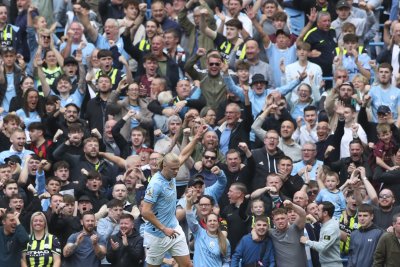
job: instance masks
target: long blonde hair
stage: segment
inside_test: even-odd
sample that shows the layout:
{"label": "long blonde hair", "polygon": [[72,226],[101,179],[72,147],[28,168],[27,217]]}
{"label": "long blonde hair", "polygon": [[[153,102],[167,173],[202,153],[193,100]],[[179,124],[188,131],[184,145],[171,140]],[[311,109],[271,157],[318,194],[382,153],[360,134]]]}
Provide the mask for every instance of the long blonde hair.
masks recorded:
{"label": "long blonde hair", "polygon": [[43,219],[45,223],[45,227],[44,231],[46,236],[48,233],[48,225],[46,217],[43,212],[36,212],[32,214],[30,222],[30,232],[32,236],[34,234],[33,225],[32,227],[33,222],[33,218],[37,216],[41,216]]}
{"label": "long blonde hair", "polygon": [[[226,237],[225,237],[220,228],[219,226],[217,229],[218,246],[219,244],[220,251],[222,255],[223,256],[225,257],[227,253],[227,248],[228,246]],[[217,221],[219,219],[218,215],[212,212],[208,215],[207,216],[207,222],[210,215],[211,216],[212,215],[217,217]]]}

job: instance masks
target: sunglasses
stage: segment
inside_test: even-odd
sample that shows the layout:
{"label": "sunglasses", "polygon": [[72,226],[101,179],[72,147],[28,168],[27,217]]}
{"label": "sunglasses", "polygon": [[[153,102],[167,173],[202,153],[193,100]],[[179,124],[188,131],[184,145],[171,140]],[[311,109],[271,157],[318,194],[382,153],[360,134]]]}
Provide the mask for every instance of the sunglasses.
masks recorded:
{"label": "sunglasses", "polygon": [[213,160],[216,160],[216,157],[212,156],[208,156],[204,155],[204,158],[207,160],[211,160],[209,159]]}
{"label": "sunglasses", "polygon": [[384,194],[383,195],[379,195],[379,198],[384,199],[392,198],[394,196],[390,195]]}
{"label": "sunglasses", "polygon": [[313,195],[317,195],[318,194],[318,190],[311,190],[307,192],[307,194],[308,196]]}
{"label": "sunglasses", "polygon": [[51,37],[47,35],[42,35],[42,38],[45,39],[50,39]]}
{"label": "sunglasses", "polygon": [[215,66],[219,67],[220,65],[221,64],[217,62],[215,63],[209,63],[209,66]]}

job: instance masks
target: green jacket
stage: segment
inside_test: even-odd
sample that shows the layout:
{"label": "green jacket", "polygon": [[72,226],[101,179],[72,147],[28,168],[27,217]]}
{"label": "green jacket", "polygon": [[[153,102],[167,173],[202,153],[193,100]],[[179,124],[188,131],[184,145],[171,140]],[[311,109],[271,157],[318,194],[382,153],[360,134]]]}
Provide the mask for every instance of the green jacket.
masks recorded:
{"label": "green jacket", "polygon": [[[214,48],[214,44],[213,40],[204,34],[189,20],[186,8],[183,8],[178,14],[178,21],[180,25],[184,31],[184,34],[188,40],[186,49],[189,53],[187,58],[194,54],[197,51],[193,51],[195,45],[195,41],[196,31],[199,31],[198,40],[198,48],[205,48],[207,51]],[[211,19],[208,26],[211,30],[216,30],[217,26],[216,27],[216,22],[212,15],[210,17]],[[201,68],[205,68],[206,64],[205,63],[205,58],[201,58]],[[205,6],[209,11],[210,14],[213,14],[213,11],[206,6]]]}
{"label": "green jacket", "polygon": [[400,244],[397,238],[394,233],[389,233],[387,232],[382,235],[377,245],[374,256],[373,267],[394,267],[399,266],[400,252]]}

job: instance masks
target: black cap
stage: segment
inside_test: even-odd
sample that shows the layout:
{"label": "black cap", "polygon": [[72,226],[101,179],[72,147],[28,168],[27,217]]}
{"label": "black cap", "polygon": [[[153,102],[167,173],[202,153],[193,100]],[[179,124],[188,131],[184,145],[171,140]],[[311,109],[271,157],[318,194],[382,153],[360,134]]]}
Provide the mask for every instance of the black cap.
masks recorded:
{"label": "black cap", "polygon": [[204,184],[204,176],[199,174],[196,175],[190,179],[188,183],[188,187],[191,187],[197,184]]}
{"label": "black cap", "polygon": [[384,105],[382,105],[378,107],[377,112],[379,114],[386,114],[391,113],[391,111],[389,107]]}
{"label": "black cap", "polygon": [[84,201],[91,202],[91,199],[86,195],[82,195],[78,200],[78,202],[83,202]]}
{"label": "black cap", "polygon": [[21,164],[22,162],[19,156],[15,155],[11,155],[13,156],[10,156],[4,159],[5,164],[6,163],[10,162],[10,161],[14,163],[18,163]]}
{"label": "black cap", "polygon": [[347,3],[349,2],[345,1],[341,0],[343,1],[339,1],[336,6],[336,10],[337,9],[345,7],[350,9],[352,7]]}
{"label": "black cap", "polygon": [[65,58],[64,59],[64,66],[70,64],[78,65],[78,63],[74,57],[70,56],[69,56]]}
{"label": "black cap", "polygon": [[262,82],[266,84],[268,84],[268,82],[265,78],[264,75],[260,74],[254,74],[251,79],[251,84],[249,85],[253,85],[253,84],[258,82]]}

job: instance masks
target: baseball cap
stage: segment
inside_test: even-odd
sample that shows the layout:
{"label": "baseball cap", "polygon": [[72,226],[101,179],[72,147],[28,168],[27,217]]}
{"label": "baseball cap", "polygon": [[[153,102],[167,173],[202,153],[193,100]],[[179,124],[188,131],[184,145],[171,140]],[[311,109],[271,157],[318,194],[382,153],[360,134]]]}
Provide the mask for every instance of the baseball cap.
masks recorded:
{"label": "baseball cap", "polygon": [[197,184],[202,184],[203,186],[204,182],[204,176],[199,174],[196,175],[190,179],[188,183],[188,187],[191,187]]}
{"label": "baseball cap", "polygon": [[377,112],[379,114],[386,114],[391,113],[391,111],[389,107],[385,105],[382,105],[378,107]]}

